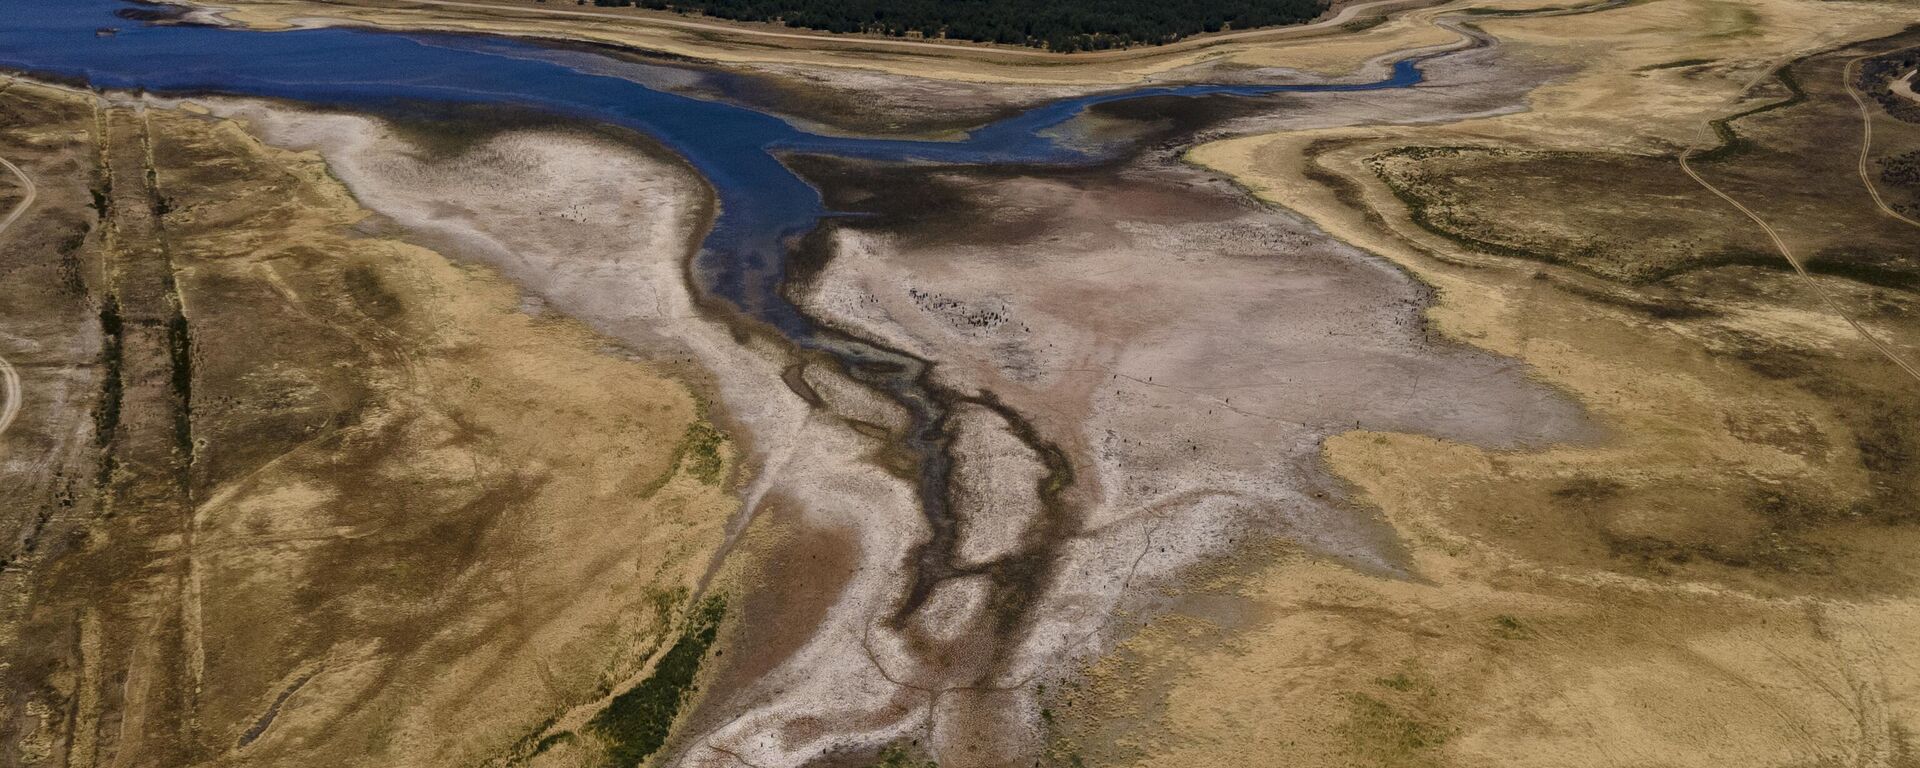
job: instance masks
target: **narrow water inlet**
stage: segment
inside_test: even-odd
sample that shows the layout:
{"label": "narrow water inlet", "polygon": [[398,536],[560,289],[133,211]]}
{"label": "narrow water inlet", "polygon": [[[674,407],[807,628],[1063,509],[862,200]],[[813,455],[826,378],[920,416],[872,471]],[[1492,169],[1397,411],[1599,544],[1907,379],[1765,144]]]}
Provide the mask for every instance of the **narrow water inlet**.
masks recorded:
{"label": "narrow water inlet", "polygon": [[[1044,548],[1018,552],[999,562],[963,568],[957,562],[958,523],[950,509],[950,410],[961,400],[986,405],[1017,426],[1019,418],[986,395],[944,392],[932,383],[932,362],[822,326],[785,297],[792,241],[814,229],[827,213],[817,190],[791,171],[781,159],[786,154],[823,154],[885,163],[1010,164],[1073,164],[1093,162],[1124,147],[1079,148],[1063,142],[1054,132],[1092,105],[1145,97],[1256,96],[1280,92],[1359,91],[1412,87],[1423,80],[1415,57],[1396,62],[1389,77],[1375,82],[1280,85],[1198,85],[1147,87],[1055,101],[974,130],[957,142],[821,136],[754,109],[672,93],[582,66],[577,52],[562,56],[534,41],[455,34],[409,34],[333,27],[272,33],[189,24],[147,22],[165,15],[126,13],[135,6],[121,0],[0,0],[0,13],[17,22],[0,31],[0,67],[85,83],[94,88],[180,94],[212,93],[278,99],[377,113],[416,103],[514,107],[639,130],[685,158],[715,189],[720,212],[694,261],[696,285],[750,321],[770,327],[799,350],[829,354],[854,378],[903,406],[911,418],[901,446],[917,463],[915,490],[931,536],[909,556],[909,592],[888,621],[898,626],[918,610],[941,582],[954,577],[986,572],[992,579],[996,605],[1009,606],[1000,626],[1018,623],[1031,602],[1025,582],[1048,568]],[[1024,442],[1051,462],[1056,495],[1072,470],[1037,433],[1016,428]],[[120,33],[102,38],[97,28],[120,24]]]}

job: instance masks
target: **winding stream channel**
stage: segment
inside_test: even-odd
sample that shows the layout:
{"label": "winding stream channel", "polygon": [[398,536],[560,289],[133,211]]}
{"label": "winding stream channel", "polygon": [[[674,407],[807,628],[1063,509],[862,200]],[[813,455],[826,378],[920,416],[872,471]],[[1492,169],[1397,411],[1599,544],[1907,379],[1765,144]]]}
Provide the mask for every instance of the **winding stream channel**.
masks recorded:
{"label": "winding stream channel", "polygon": [[504,105],[629,128],[645,133],[688,160],[715,188],[720,212],[696,263],[703,289],[728,301],[806,349],[826,344],[814,323],[780,295],[790,238],[810,230],[826,212],[818,192],[784,166],[781,154],[822,154],[889,162],[1064,164],[1095,161],[1114,148],[1092,149],[1071,145],[1056,130],[1093,104],[1156,96],[1255,95],[1293,91],[1357,91],[1410,87],[1422,79],[1414,59],[1399,61],[1388,79],[1358,84],[1194,85],[1139,88],[1051,102],[975,130],[956,142],[820,136],[753,108],[662,91],[606,72],[620,71],[601,57],[549,48],[532,41],[475,35],[413,34],[335,27],[268,33],[194,24],[144,24],[120,15],[137,7],[124,0],[0,0],[0,69],[83,82],[94,88],[176,94],[215,93],[359,108],[375,112],[407,104]]}
{"label": "winding stream channel", "polygon": [[[786,164],[797,155],[830,156],[890,165],[1076,166],[1121,159],[1138,150],[1139,139],[1098,140],[1078,117],[1093,105],[1155,97],[1242,98],[1289,92],[1370,91],[1409,88],[1423,82],[1422,62],[1451,51],[1491,43],[1467,23],[1436,22],[1461,35],[1462,43],[1405,55],[1380,81],[1239,85],[1203,84],[1138,87],[1048,102],[972,130],[952,141],[821,134],[769,112],[664,86],[685,79],[682,64],[639,64],[594,52],[517,38],[331,27],[269,32],[149,19],[163,14],[126,0],[0,0],[0,69],[112,91],[263,98],[387,116],[418,115],[423,104],[535,113],[634,130],[679,155],[709,183],[717,200],[716,215],[690,267],[693,289],[740,326],[778,335],[804,358],[831,357],[851,377],[903,406],[910,420],[893,438],[914,465],[914,493],[930,534],[896,562],[906,588],[862,607],[867,638],[883,623],[909,658],[921,652],[911,618],[943,615],[931,597],[944,582],[984,575],[981,604],[992,608],[982,655],[922,686],[911,675],[895,680],[872,647],[859,647],[885,681],[926,694],[929,729],[943,693],[1013,691],[1027,685],[1014,664],[1022,633],[1042,615],[1047,582],[1078,554],[1067,550],[1083,523],[1059,496],[1080,469],[1037,428],[990,391],[958,392],[935,382],[934,362],[864,339],[812,318],[784,293],[801,238],[834,215],[817,190]],[[991,409],[1042,464],[1036,527],[1017,547],[984,560],[962,558],[955,498],[954,440],[967,407]],[[739,93],[728,85],[749,82],[748,76],[701,68],[713,94]],[[973,713],[988,726],[1017,711]],[[1626,0],[1601,0],[1593,6],[1544,12],[1566,13],[1620,4]],[[740,720],[742,729],[755,730],[758,720]]]}
{"label": "winding stream channel", "polygon": [[[962,140],[938,141],[819,135],[763,111],[669,92],[611,73],[632,72],[601,56],[553,48],[532,41],[476,35],[414,34],[332,27],[268,33],[196,24],[141,22],[149,12],[124,0],[0,0],[0,68],[82,83],[94,88],[176,94],[212,93],[278,99],[376,112],[426,103],[530,109],[570,119],[601,122],[641,131],[683,157],[709,181],[717,196],[719,213],[693,264],[699,290],[774,329],[800,350],[830,354],[854,376],[904,405],[913,418],[905,446],[919,462],[918,493],[934,537],[919,553],[911,593],[895,620],[914,611],[936,584],[960,572],[953,564],[953,522],[948,510],[947,406],[957,395],[932,392],[925,361],[820,326],[782,295],[792,242],[829,214],[818,192],[781,162],[787,154],[819,154],[891,163],[1002,164],[1078,164],[1098,161],[1125,148],[1074,141],[1065,125],[1094,104],[1149,97],[1254,96],[1283,92],[1379,90],[1410,87],[1422,81],[1417,57],[1400,60],[1387,78],[1373,82],[1270,85],[1184,85],[1136,88],[1050,102],[971,131]],[[1006,563],[1015,570],[1039,565]]]}

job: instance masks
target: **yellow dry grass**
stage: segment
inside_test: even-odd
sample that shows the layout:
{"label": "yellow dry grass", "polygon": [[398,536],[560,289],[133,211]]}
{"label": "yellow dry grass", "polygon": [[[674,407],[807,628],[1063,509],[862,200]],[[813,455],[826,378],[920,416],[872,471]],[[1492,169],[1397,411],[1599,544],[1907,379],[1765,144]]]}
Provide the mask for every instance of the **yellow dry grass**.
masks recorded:
{"label": "yellow dry grass", "polygon": [[[1753,80],[1780,62],[1842,42],[1894,33],[1913,19],[1911,4],[1659,0],[1597,15],[1479,21],[1517,55],[1579,68],[1529,97],[1529,112],[1438,127],[1337,129],[1248,137],[1200,147],[1190,155],[1345,239],[1405,266],[1438,290],[1429,318],[1438,333],[1517,359],[1589,408],[1605,438],[1536,452],[1492,452],[1418,436],[1353,432],[1329,440],[1324,458],[1366,504],[1378,506],[1409,545],[1414,581],[1374,577],[1290,552],[1253,551],[1182,589],[1183,594],[1231,594],[1243,612],[1226,615],[1202,600],[1155,621],[1090,668],[1085,686],[1056,696],[1063,736],[1057,750],[1096,765],[1588,765],[1909,765],[1920,725],[1916,535],[1910,526],[1839,522],[1799,538],[1779,533],[1771,503],[1869,504],[1875,480],[1861,468],[1860,404],[1773,379],[1731,361],[1745,343],[1815,356],[1831,375],[1872,391],[1899,393],[1905,381],[1835,315],[1803,293],[1778,302],[1726,301],[1714,319],[1660,318],[1593,297],[1618,289],[1583,273],[1475,253],[1419,227],[1365,159],[1405,144],[1667,154],[1688,143],[1712,141],[1704,122],[1725,113]],[[1738,558],[1637,551],[1650,540],[1703,549],[1750,541]]]}
{"label": "yellow dry grass", "polygon": [[[714,567],[736,499],[733,446],[713,432],[699,394],[650,364],[609,352],[610,343],[569,318],[525,313],[519,289],[494,274],[397,239],[355,232],[368,216],[317,156],[267,147],[235,123],[185,111],[108,104],[99,110],[111,141],[144,141],[156,214],[164,224],[146,251],[107,241],[107,277],[143,268],[131,260],[163,252],[191,335],[191,514],[176,522],[127,498],[56,562],[24,573],[34,611],[3,627],[19,705],[8,708],[24,743],[99,763],[169,755],[193,764],[310,765],[468,765],[522,751],[550,718],[602,698],[606,686],[632,677],[662,647],[690,593]],[[83,116],[46,130],[76,147],[100,140]],[[71,397],[53,418],[93,422],[93,399]],[[94,99],[51,89],[14,89],[6,99]],[[42,642],[78,626],[76,642]],[[51,188],[88,182],[42,176]],[[120,169],[115,179],[141,179],[141,169]]]}
{"label": "yellow dry grass", "polygon": [[[188,156],[244,167],[229,183],[206,188],[200,175],[184,178],[175,250],[198,263],[182,286],[191,310],[197,279],[264,280],[288,304],[375,353],[365,377],[375,397],[363,419],[332,434],[324,432],[218,489],[195,513],[207,671],[206,722],[248,725],[284,679],[263,690],[242,682],[315,675],[247,753],[260,762],[466,763],[494,756],[565,708],[599,698],[600,685],[632,676],[666,635],[673,612],[710,566],[734,506],[724,464],[716,472],[690,453],[690,430],[705,417],[694,392],[645,365],[606,355],[606,342],[572,321],[522,313],[517,288],[489,273],[395,240],[352,237],[343,228],[365,215],[317,159],[263,146],[233,124],[160,112],[154,129]],[[262,343],[257,326],[202,331],[198,341],[213,359]],[[360,312],[340,317],[312,280],[342,269]],[[338,623],[315,627],[286,615],[319,591]],[[450,526],[398,524],[388,516],[445,517]],[[310,648],[305,659],[267,651],[275,645]],[[232,226],[244,221],[273,221],[272,229]],[[355,552],[354,540],[391,538]],[[424,623],[395,636],[395,621]],[[176,187],[163,167],[159,186]],[[732,462],[723,444],[716,460]]]}

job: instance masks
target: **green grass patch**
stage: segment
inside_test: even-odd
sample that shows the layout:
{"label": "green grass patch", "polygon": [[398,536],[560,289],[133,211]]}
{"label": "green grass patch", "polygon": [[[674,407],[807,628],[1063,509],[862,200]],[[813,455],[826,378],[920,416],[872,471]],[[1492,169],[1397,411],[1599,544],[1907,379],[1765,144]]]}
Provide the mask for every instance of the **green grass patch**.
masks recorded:
{"label": "green grass patch", "polygon": [[718,485],[725,475],[728,464],[721,448],[727,443],[727,436],[702,417],[689,424],[666,471],[639,490],[638,496],[643,499],[651,497],[683,470],[705,485]]}
{"label": "green grass patch", "polygon": [[1530,639],[1536,636],[1537,632],[1513,615],[1501,614],[1493,618],[1496,634],[1504,638],[1517,640]]}
{"label": "green grass patch", "polygon": [[877,761],[870,768],[939,768],[937,762],[924,756],[918,749],[910,745],[896,742],[882,750]]}
{"label": "green grass patch", "polygon": [[725,459],[720,449],[726,442],[726,437],[709,423],[702,420],[690,424],[685,437],[683,459],[688,470],[695,478],[709,485],[718,483],[726,467]]}
{"label": "green grass patch", "polygon": [[707,597],[694,608],[679,638],[658,661],[651,675],[633,688],[615,697],[608,706],[589,721],[585,729],[607,744],[607,764],[621,768],[635,767],[662,747],[686,701],[696,689],[694,682],[701,665],[718,634],[720,624],[725,614],[725,602],[720,596]]}

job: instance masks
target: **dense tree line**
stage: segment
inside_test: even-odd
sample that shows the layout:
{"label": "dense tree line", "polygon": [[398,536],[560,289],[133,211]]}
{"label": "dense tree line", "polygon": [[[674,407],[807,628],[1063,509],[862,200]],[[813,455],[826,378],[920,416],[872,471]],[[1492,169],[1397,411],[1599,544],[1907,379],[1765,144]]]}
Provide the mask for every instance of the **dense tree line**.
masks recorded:
{"label": "dense tree line", "polygon": [[858,32],[1037,46],[1059,51],[1099,50],[1136,44],[1161,44],[1199,33],[1296,23],[1318,16],[1326,7],[1326,0],[672,0],[592,0],[601,6],[630,6],[691,12],[732,20],[781,22],[789,26],[840,32]]}
{"label": "dense tree line", "polygon": [[1892,117],[1909,122],[1920,123],[1920,105],[1901,95],[1893,93],[1890,86],[1896,78],[1902,77],[1920,67],[1920,49],[1907,49],[1867,60],[1861,64],[1857,77],[1856,87],[1880,103]]}
{"label": "dense tree line", "polygon": [[1920,205],[1913,202],[1912,198],[1920,198],[1920,151],[1912,151],[1880,160],[1881,171],[1880,178],[1883,183],[1910,193],[1910,201],[1893,201],[1890,206],[1906,216],[1920,216]]}

